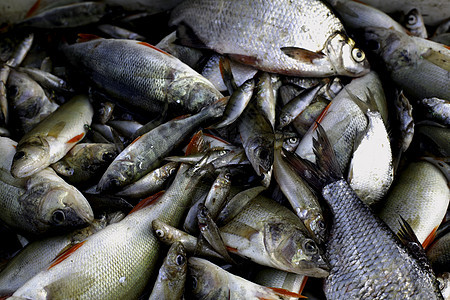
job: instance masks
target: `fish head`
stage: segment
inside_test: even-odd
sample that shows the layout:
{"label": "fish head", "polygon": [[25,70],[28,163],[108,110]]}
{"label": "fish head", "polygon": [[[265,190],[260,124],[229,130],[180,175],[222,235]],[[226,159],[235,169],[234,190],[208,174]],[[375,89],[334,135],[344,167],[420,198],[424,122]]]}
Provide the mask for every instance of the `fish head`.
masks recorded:
{"label": "fish head", "polygon": [[257,137],[253,142],[254,147],[249,146],[248,151],[248,158],[258,176],[261,176],[261,174],[268,173],[271,169],[273,164],[274,158],[274,150],[273,152],[274,146],[273,141],[268,140],[261,137],[264,140],[258,141],[260,137]]}
{"label": "fish head", "polygon": [[14,155],[12,164],[11,169],[11,173],[14,177],[19,178],[27,177],[33,174],[49,165],[49,161],[50,157],[49,152],[49,145],[47,141],[39,137],[32,137],[25,142],[18,145],[16,154]]}
{"label": "fish head", "polygon": [[77,228],[86,226],[91,223],[94,219],[93,211],[89,204],[82,194],[74,188],[73,190],[65,188],[54,188],[49,190],[43,195],[39,209],[40,209],[40,214],[46,223],[53,227],[66,228]]}
{"label": "fish head", "polygon": [[326,238],[326,224],[323,218],[322,212],[317,209],[312,209],[304,210],[296,209],[297,214],[303,222],[305,226],[310,232],[313,237],[320,243],[324,242]]}
{"label": "fish head", "polygon": [[328,39],[326,44],[325,51],[330,60],[330,61],[334,68],[336,73],[340,75],[344,75],[354,77],[359,77],[369,72],[370,70],[370,66],[364,52],[359,48],[355,46],[355,42],[345,34],[337,32]]}
{"label": "fish head", "polygon": [[176,280],[181,280],[187,272],[187,260],[185,248],[181,242],[175,242],[170,248],[168,252],[164,266],[165,266],[165,271],[169,278]]}
{"label": "fish head", "polygon": [[221,269],[203,258],[189,257],[188,263],[190,279],[187,283],[188,284],[186,290],[198,299],[229,299],[229,292],[228,283],[223,276],[220,276],[219,269]]}
{"label": "fish head", "polygon": [[136,168],[138,168],[138,164],[134,163],[133,161],[126,158],[122,159],[116,159],[108,168],[107,170],[101,178],[97,186],[97,191],[115,191],[124,186],[132,182],[136,173]]}
{"label": "fish head", "polygon": [[267,251],[272,257],[273,261],[277,263],[277,267],[283,270],[294,273],[314,277],[326,277],[329,273],[329,266],[322,256],[322,252],[319,248],[315,241],[305,235],[304,230],[290,224],[274,221],[276,222],[269,222],[265,225],[264,232],[264,244]]}

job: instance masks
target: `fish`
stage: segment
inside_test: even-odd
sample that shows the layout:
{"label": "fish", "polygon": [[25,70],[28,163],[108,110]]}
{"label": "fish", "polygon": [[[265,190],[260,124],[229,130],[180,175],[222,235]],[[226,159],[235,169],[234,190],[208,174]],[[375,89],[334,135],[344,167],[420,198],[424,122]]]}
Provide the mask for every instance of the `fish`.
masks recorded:
{"label": "fish", "polygon": [[328,273],[328,265],[322,255],[322,251],[315,241],[311,238],[307,230],[299,218],[290,210],[271,199],[259,195],[250,200],[233,218],[219,228],[225,244],[230,252],[247,258],[259,264],[302,275],[317,277],[326,277]]}
{"label": "fish", "polygon": [[429,162],[426,161],[410,162],[399,174],[394,184],[386,197],[385,202],[379,214],[380,218],[396,233],[400,228],[398,221],[399,215],[403,217],[411,227],[416,235],[420,243],[425,246],[429,244],[435,231],[444,218],[446,210],[449,204],[450,192],[445,175],[435,166]]}
{"label": "fish", "polygon": [[[183,46],[176,43],[176,31],[174,31],[168,35],[158,42],[155,47],[164,51],[172,55],[190,67],[195,69],[200,62],[203,56],[203,52],[195,48],[187,47]],[[206,78],[213,83],[212,81],[203,74],[201,75]],[[216,88],[218,86],[214,85]],[[220,91],[224,91],[219,89],[218,89]]]}
{"label": "fish", "polygon": [[[228,0],[215,1],[207,0],[185,1],[173,9],[169,23],[170,26],[178,25],[177,35],[179,42],[185,45],[210,49],[221,54],[225,54],[239,62],[253,66],[263,71],[294,76],[310,76],[323,77],[335,75],[361,76],[369,71],[369,65],[363,51],[356,46],[354,41],[348,37],[341,22],[328,7],[321,1],[316,0],[291,2],[286,0],[281,0],[269,2],[257,1],[236,2]],[[314,18],[309,12],[315,10]]]}
{"label": "fish", "polygon": [[27,74],[37,82],[44,88],[63,93],[73,93],[74,91],[67,82],[63,79],[51,73],[35,68],[21,67],[17,67],[17,71]]}
{"label": "fish", "polygon": [[417,101],[425,98],[436,97],[444,99],[450,99],[450,93],[447,87],[450,76],[450,50],[436,43],[420,38],[411,36],[391,29],[387,29],[376,27],[367,27],[365,30],[365,38],[367,47],[381,58],[384,62],[392,80],[403,89],[405,95],[412,100]]}
{"label": "fish", "polygon": [[9,75],[7,84],[8,96],[13,111],[19,119],[21,127],[24,133],[28,132],[39,123],[58,108],[60,106],[49,99],[41,86],[26,74],[21,72],[16,71],[12,69]]}
{"label": "fish", "polygon": [[256,283],[267,287],[280,288],[296,293],[301,294],[308,277],[271,268],[266,267],[256,273],[255,277],[252,280]]}
{"label": "fish", "polygon": [[[373,212],[365,203],[361,201],[343,177],[341,172],[332,147],[323,128],[319,124],[317,128],[318,138],[314,140],[314,148],[317,156],[315,165],[286,151],[283,152],[288,162],[293,165],[294,169],[307,179],[314,188],[319,191],[330,208],[333,217],[329,238],[325,245],[325,256],[330,263],[331,269],[324,283],[324,291],[327,298],[352,299],[359,299],[364,298],[377,299],[395,296],[399,298],[411,298],[442,299],[434,273],[416,258],[421,255],[425,259],[420,251],[412,253],[409,247],[401,242],[392,230],[380,219]],[[402,235],[405,242],[412,242],[420,249],[420,244],[415,243],[416,237],[408,231]]]}
{"label": "fish", "polygon": [[204,259],[193,257],[189,257],[188,263],[191,279],[191,294],[196,299],[290,299],[290,297],[305,298],[297,293],[290,292],[287,290],[279,288],[273,288],[261,286],[224,270],[218,266]]}
{"label": "fish", "polygon": [[[222,98],[222,94],[206,79],[175,57],[145,42],[135,40],[107,39],[81,35],[81,39],[86,41],[63,46],[62,51],[71,65],[91,79],[92,83],[101,91],[120,102],[131,106],[138,110],[161,113],[166,101],[170,106],[190,113],[197,113],[204,107]],[[118,72],[119,68],[127,72]]]}
{"label": "fish", "polygon": [[117,26],[109,24],[101,24],[97,26],[98,29],[107,34],[111,37],[114,38],[118,38],[134,40],[145,40],[145,37],[135,32],[133,32],[124,28]]}
{"label": "fish", "polygon": [[201,124],[208,121],[212,122],[213,119],[221,116],[226,104],[227,98],[223,98],[194,115],[175,119],[164,123],[136,139],[121,152],[108,167],[102,176],[97,186],[98,191],[118,190],[118,189],[134,182],[144,176],[158,166],[163,157],[178,145]]}
{"label": "fish", "polygon": [[425,109],[423,112],[426,118],[437,121],[439,123],[446,125],[450,125],[450,100],[436,98],[435,96],[431,98],[425,98],[419,101],[421,107]]}
{"label": "fish", "polygon": [[406,15],[405,18],[404,25],[412,35],[423,38],[428,38],[428,34],[425,25],[423,18],[418,9],[414,8],[415,9],[411,9]]}
{"label": "fish", "polygon": [[450,233],[448,232],[442,236],[434,241],[427,249],[427,256],[434,271],[438,274],[445,272],[449,272],[449,263],[450,255],[449,257],[450,237]]}
{"label": "fish", "polygon": [[66,155],[68,151],[83,139],[87,131],[86,125],[90,126],[93,116],[93,108],[86,95],[77,95],[60,107],[21,138],[17,146],[17,151],[14,157],[11,169],[11,174],[16,177],[21,178],[30,176],[54,163]]}
{"label": "fish", "polygon": [[17,143],[8,138],[0,137],[1,147],[0,146],[1,156],[0,183],[2,192],[0,196],[1,207],[0,218],[4,223],[18,232],[34,237],[51,233],[66,232],[79,227],[84,227],[94,220],[94,216],[91,207],[81,192],[73,186],[68,184],[61,178],[50,168],[44,169],[27,178],[14,178],[10,173],[11,164],[16,152]]}
{"label": "fish", "polygon": [[156,279],[152,292],[149,297],[149,300],[166,299],[182,299],[187,275],[187,264],[188,262],[186,252],[182,243],[180,242],[174,242],[171,246],[164,260],[163,264],[159,270],[158,276]]}
{"label": "fish", "polygon": [[231,174],[229,170],[223,169],[218,175],[211,187],[211,189],[205,199],[204,204],[207,209],[212,220],[215,220],[225,204],[230,193],[231,185]]}

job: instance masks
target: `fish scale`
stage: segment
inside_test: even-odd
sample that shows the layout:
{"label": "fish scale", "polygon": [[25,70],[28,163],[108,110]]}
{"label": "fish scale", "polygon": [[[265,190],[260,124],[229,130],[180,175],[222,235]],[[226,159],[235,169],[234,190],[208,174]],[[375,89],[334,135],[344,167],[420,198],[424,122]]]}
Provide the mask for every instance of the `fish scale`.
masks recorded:
{"label": "fish scale", "polygon": [[322,191],[323,196],[330,206],[334,219],[329,240],[326,244],[326,251],[331,267],[330,275],[326,279],[324,289],[327,297],[335,299],[358,299],[370,297],[376,299],[409,299],[413,298],[422,299],[442,299],[438,290],[434,285],[434,278],[420,267],[418,263],[405,249],[395,237],[391,230],[377,217],[373,215],[369,207],[362,202],[344,180],[339,180],[325,186]]}

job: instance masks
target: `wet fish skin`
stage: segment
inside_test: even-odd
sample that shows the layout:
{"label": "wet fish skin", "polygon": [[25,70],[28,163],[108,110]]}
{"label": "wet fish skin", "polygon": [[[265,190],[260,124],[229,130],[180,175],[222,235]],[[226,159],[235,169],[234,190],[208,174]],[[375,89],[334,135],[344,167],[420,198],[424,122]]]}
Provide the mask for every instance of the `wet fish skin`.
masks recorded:
{"label": "wet fish skin", "polygon": [[141,109],[148,112],[161,112],[166,102],[172,107],[181,108],[187,112],[196,113],[202,108],[223,97],[214,87],[211,83],[189,67],[173,56],[146,43],[132,40],[108,39],[95,39],[88,41],[64,46],[62,50],[69,62],[93,81],[96,86],[108,95],[137,109]]}
{"label": "wet fish skin", "polygon": [[29,176],[43,169],[61,158],[84,137],[87,131],[86,125],[91,125],[93,114],[93,109],[86,95],[78,95],[60,107],[43,121],[22,137],[17,146],[17,151],[11,167],[11,174],[16,177],[20,178]]}
{"label": "wet fish skin", "polygon": [[148,300],[169,299],[182,299],[187,273],[187,259],[186,252],[182,243],[180,242],[174,242],[170,248],[159,271],[156,281],[151,294]]}
{"label": "wet fish skin", "polygon": [[331,266],[330,275],[325,279],[324,290],[327,298],[350,299],[358,299],[365,298],[376,299],[392,297],[403,299],[409,299],[413,297],[420,299],[442,299],[434,275],[423,267],[387,226],[384,222],[379,219],[366,204],[361,201],[342,176],[331,146],[323,128],[318,126],[319,135],[314,144],[317,155],[318,167],[309,165],[306,161],[298,158],[287,152],[283,153],[301,174],[308,171],[315,175],[308,178],[316,178],[310,181],[320,190],[323,197],[329,206],[333,217],[333,221],[329,239],[325,245],[327,258]]}
{"label": "wet fish skin", "polygon": [[[349,76],[360,76],[368,72],[369,67],[362,51],[355,47],[354,42],[348,38],[340,21],[323,2],[314,0],[293,2],[281,0],[269,2],[261,1],[252,1],[238,2],[227,0],[218,1],[204,0],[183,2],[173,10],[169,24],[174,25],[182,24],[192,29],[198,39],[208,48],[222,54],[227,54],[238,61],[246,64],[250,64],[264,71],[289,75],[312,76],[324,77],[337,74]],[[184,43],[190,44],[189,37]],[[314,16],[308,12],[315,11]]]}

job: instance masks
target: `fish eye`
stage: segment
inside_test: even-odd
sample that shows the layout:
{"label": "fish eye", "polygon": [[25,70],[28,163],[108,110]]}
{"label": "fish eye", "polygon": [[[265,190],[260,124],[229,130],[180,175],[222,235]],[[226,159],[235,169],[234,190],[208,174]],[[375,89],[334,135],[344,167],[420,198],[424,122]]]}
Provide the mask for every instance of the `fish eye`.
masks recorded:
{"label": "fish eye", "polygon": [[374,51],[378,50],[379,48],[380,50],[380,43],[378,41],[374,40],[368,40],[366,43],[368,49]]}
{"label": "fish eye", "polygon": [[269,156],[269,151],[265,149],[262,149],[259,153],[259,158],[263,160],[266,160]]}
{"label": "fish eye", "polygon": [[364,61],[365,57],[365,55],[363,51],[361,49],[357,48],[353,48],[352,52],[352,56],[353,58],[356,62],[360,62]]}
{"label": "fish eye", "polygon": [[61,224],[65,219],[65,213],[61,210],[56,210],[52,215],[52,221],[56,224]]}
{"label": "fish eye", "polygon": [[288,143],[291,144],[297,144],[298,142],[298,138],[296,137],[292,137],[288,139]]}
{"label": "fish eye", "polygon": [[9,96],[13,97],[17,96],[19,92],[19,88],[18,87],[14,85],[15,86],[10,87],[8,90],[8,92]]}
{"label": "fish eye", "polygon": [[320,220],[317,222],[319,229],[324,230],[326,228],[325,223],[324,221]]}
{"label": "fish eye", "polygon": [[304,243],[303,247],[305,250],[307,254],[316,254],[318,252],[317,248],[315,244],[312,240],[309,240]]}
{"label": "fish eye", "polygon": [[407,23],[410,25],[412,25],[416,23],[417,21],[417,19],[415,15],[410,15],[408,18]]}
{"label": "fish eye", "polygon": [[18,160],[24,157],[25,156],[25,152],[24,151],[20,151],[18,152],[14,155],[13,161],[14,160]]}
{"label": "fish eye", "polygon": [[182,265],[184,264],[186,260],[184,256],[182,255],[177,255],[176,260],[176,264],[178,265]]}
{"label": "fish eye", "polygon": [[156,235],[161,238],[164,237],[164,231],[160,229],[159,229],[155,231]]}

